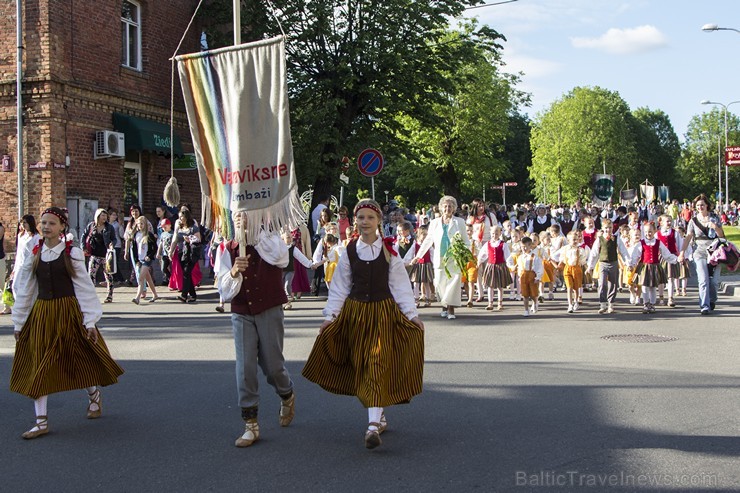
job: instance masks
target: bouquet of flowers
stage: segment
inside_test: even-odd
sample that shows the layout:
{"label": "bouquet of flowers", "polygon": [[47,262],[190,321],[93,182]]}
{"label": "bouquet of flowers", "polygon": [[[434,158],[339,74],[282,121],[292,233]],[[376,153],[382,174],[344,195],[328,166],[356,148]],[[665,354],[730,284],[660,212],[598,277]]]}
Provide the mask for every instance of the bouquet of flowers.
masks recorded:
{"label": "bouquet of flowers", "polygon": [[460,233],[456,233],[453,237],[450,245],[443,258],[445,272],[448,278],[451,278],[452,276],[448,268],[448,260],[452,259],[457,267],[462,272],[466,271],[466,267],[469,262],[474,261],[474,256],[463,240]]}

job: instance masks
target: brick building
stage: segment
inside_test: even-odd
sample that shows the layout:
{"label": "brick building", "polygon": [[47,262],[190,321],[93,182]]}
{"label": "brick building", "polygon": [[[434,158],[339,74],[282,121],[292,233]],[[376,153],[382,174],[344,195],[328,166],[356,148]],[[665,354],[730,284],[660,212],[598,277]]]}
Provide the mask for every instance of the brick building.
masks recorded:
{"label": "brick building", "polygon": [[[24,212],[36,215],[50,205],[69,206],[72,224],[83,223],[95,207],[113,207],[127,214],[131,203],[139,203],[148,217],[154,218],[154,208],[162,202],[162,192],[170,176],[170,60],[199,0],[23,0],[23,138]],[[12,156],[12,170],[0,171],[0,220],[7,227],[6,246],[11,248],[18,214],[16,109],[16,0],[0,0],[0,154]],[[175,156],[193,151],[177,76],[174,87],[175,103],[174,130]],[[196,170],[175,170],[182,200],[193,204],[195,218],[200,216],[200,191]],[[199,51],[200,30],[193,25],[178,54]],[[96,142],[96,134],[104,130],[123,133],[123,147],[117,133],[100,135],[109,139]],[[95,146],[98,151],[109,157],[95,159]]]}

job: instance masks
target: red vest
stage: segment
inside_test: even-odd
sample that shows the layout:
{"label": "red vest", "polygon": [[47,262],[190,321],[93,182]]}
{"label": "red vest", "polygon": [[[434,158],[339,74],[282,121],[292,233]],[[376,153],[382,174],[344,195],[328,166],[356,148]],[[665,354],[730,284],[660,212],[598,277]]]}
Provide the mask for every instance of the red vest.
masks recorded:
{"label": "red vest", "polygon": [[[431,262],[431,257],[430,250],[426,250],[428,251],[420,258],[418,263],[422,264]],[[415,243],[415,251],[418,251],[420,247],[420,243],[416,242]]]}
{"label": "red vest", "polygon": [[500,241],[498,247],[492,247],[490,240],[488,243],[488,263],[496,264],[500,264],[505,263],[504,252],[504,242]]}
{"label": "red vest", "polygon": [[662,231],[658,231],[656,235],[659,241],[664,244],[669,251],[674,255],[678,255],[676,235],[675,230],[671,229],[669,234],[666,236],[662,235]]}
{"label": "red vest", "polygon": [[654,245],[648,246],[644,240],[640,240],[642,247],[642,264],[654,264],[658,263],[659,259],[660,251],[660,241],[656,241]]}
{"label": "red vest", "polygon": [[[247,245],[246,254],[250,257],[246,271],[242,273],[243,279],[240,291],[234,298],[231,303],[232,312],[244,315],[256,315],[276,306],[287,303],[287,298],[282,281],[282,275],[283,269],[270,264],[262,259],[253,245]],[[229,241],[226,247],[233,263],[238,254],[239,246],[236,241]]]}
{"label": "red vest", "polygon": [[590,233],[585,230],[582,232],[583,238],[583,243],[590,248],[592,248],[595,241],[596,236],[597,232],[596,230]]}

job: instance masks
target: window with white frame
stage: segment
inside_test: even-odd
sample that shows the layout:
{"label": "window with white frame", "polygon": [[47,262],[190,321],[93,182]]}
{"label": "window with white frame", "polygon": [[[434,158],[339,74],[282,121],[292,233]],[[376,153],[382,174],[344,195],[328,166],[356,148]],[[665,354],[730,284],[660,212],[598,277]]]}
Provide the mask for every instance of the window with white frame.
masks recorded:
{"label": "window with white frame", "polygon": [[124,0],[122,6],[121,20],[122,38],[122,65],[139,71],[142,69],[141,64],[141,8],[140,4],[128,0]]}

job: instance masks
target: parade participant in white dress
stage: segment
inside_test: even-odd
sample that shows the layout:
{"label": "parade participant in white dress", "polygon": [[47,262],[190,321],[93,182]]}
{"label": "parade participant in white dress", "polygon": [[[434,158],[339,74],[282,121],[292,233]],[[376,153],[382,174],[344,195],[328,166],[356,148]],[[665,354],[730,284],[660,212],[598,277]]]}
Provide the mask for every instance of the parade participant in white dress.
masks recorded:
{"label": "parade participant in white dress", "polygon": [[[451,196],[443,196],[439,202],[440,217],[430,222],[428,235],[417,251],[412,263],[417,263],[424,255],[430,247],[434,246],[433,264],[435,271],[434,282],[438,300],[442,303],[441,317],[455,319],[455,307],[461,306],[461,279],[462,273],[450,257],[443,262],[446,252],[451,246],[455,235],[459,234],[461,239],[469,249],[470,241],[466,232],[465,221],[461,218],[453,216],[458,206],[455,198]],[[448,276],[445,270],[445,262],[451,276]]]}

